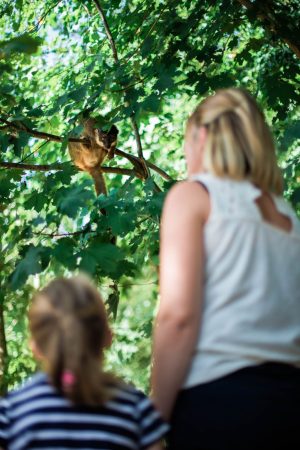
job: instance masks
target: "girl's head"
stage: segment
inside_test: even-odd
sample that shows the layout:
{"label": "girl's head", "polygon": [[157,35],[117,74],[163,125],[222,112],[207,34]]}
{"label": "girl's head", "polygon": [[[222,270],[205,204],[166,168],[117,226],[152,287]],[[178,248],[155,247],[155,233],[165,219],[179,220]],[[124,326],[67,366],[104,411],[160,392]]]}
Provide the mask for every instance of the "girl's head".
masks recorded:
{"label": "girl's head", "polygon": [[111,337],[104,305],[101,296],[94,286],[85,277],[79,276],[70,279],[62,278],[55,279],[35,295],[29,313],[29,323],[34,347],[41,358],[52,383],[74,402],[93,405],[102,403],[106,398],[105,387],[103,381],[104,375],[101,371],[101,361],[104,348],[109,345]]}
{"label": "girl's head", "polygon": [[238,180],[248,179],[263,190],[281,194],[283,187],[281,174],[277,164],[274,146],[271,134],[263,115],[255,101],[247,92],[241,89],[233,88],[216,91],[215,95],[210,96],[200,103],[189,119],[187,125],[185,148],[189,174],[201,171],[208,171],[220,177],[228,177]]}

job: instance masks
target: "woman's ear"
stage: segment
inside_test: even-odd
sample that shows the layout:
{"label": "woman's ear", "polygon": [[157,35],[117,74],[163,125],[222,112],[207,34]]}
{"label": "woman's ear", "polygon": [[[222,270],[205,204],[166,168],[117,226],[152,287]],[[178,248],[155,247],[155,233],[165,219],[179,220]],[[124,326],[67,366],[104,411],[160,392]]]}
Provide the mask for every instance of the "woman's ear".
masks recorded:
{"label": "woman's ear", "polygon": [[110,348],[110,347],[112,344],[113,337],[113,333],[111,329],[108,327],[104,341],[104,347],[105,349]]}
{"label": "woman's ear", "polygon": [[199,138],[199,149],[203,156],[205,144],[207,137],[207,128],[203,126],[202,125],[199,129],[198,140]]}
{"label": "woman's ear", "polygon": [[191,125],[188,130],[186,135],[185,146],[185,152],[188,170],[188,174],[192,175],[203,171],[204,149],[207,136],[207,130],[204,126],[198,127]]}

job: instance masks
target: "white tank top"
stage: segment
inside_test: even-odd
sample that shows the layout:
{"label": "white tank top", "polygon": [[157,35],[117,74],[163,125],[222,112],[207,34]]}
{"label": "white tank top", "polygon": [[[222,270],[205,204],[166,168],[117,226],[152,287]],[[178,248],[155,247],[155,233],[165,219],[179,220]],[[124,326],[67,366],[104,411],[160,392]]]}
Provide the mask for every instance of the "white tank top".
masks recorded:
{"label": "white tank top", "polygon": [[273,197],[277,210],[289,217],[292,222],[292,232],[287,232],[264,221],[255,202],[262,192],[247,181],[237,181],[220,178],[204,172],[191,178],[202,183],[210,193],[211,211],[204,229],[205,264],[203,306],[199,337],[189,372],[184,385],[186,388],[222,377],[241,368],[269,361],[288,363],[300,367],[300,223],[290,205],[281,197]]}

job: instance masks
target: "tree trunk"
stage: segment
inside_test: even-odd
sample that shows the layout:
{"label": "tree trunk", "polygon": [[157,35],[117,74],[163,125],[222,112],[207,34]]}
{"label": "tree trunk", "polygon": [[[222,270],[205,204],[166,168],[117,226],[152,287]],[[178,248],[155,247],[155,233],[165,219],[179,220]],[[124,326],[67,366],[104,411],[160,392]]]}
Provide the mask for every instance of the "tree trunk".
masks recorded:
{"label": "tree trunk", "polygon": [[4,395],[5,394],[7,389],[6,374],[7,349],[6,340],[5,329],[4,316],[3,303],[0,302],[0,396]]}

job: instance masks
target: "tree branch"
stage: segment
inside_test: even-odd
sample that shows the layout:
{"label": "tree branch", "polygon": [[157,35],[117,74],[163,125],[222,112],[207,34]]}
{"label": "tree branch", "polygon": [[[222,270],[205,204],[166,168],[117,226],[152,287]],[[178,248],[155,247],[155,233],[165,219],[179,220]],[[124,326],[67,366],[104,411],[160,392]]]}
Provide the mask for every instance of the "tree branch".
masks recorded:
{"label": "tree branch", "polygon": [[167,4],[163,6],[158,16],[154,22],[150,27],[143,39],[141,43],[138,47],[136,51],[129,57],[127,58],[126,63],[127,64],[131,58],[137,54],[141,49],[147,37],[149,36],[163,14],[167,7],[169,7],[169,5]]}
{"label": "tree branch", "polygon": [[111,92],[125,92],[129,90],[133,87],[137,85],[138,84],[142,83],[151,75],[146,75],[146,76],[140,79],[129,85],[125,86],[121,89],[112,89]]}
{"label": "tree branch", "polygon": [[67,233],[51,233],[37,232],[33,232],[34,235],[44,236],[53,237],[59,237],[74,236],[87,233],[88,232],[93,233],[97,231],[91,230],[90,230],[87,228],[85,229],[73,232]]}
{"label": "tree branch", "polygon": [[[49,141],[59,142],[63,142],[64,138],[60,136],[43,132],[37,130],[33,130],[29,128],[23,124],[17,124],[9,121],[0,117],[0,122],[5,123],[7,129],[11,129],[17,131],[22,131],[28,134],[33,137],[35,137],[38,139],[43,139]],[[135,166],[140,167],[141,165],[140,159],[136,157],[118,149],[116,149],[115,154],[123,157],[130,161]],[[68,138],[68,142],[74,142],[83,143],[87,146],[89,146],[91,142],[87,139],[73,138]]]}
{"label": "tree branch", "polygon": [[[64,164],[51,164],[53,165],[47,164],[43,165],[33,164],[28,164],[9,162],[0,162],[0,167],[11,169],[21,170],[44,171],[64,171]],[[104,173],[110,173],[133,176],[134,175],[140,178],[140,174],[135,170],[123,168],[102,166],[100,170]]]}
{"label": "tree branch", "polygon": [[[9,162],[5,161],[0,163],[0,167],[17,170],[46,171],[64,171],[64,164],[41,164],[43,165],[35,164],[28,164]],[[104,173],[120,174],[121,175],[135,176],[139,178],[143,178],[140,170],[115,167],[101,166],[101,171]],[[154,164],[149,162],[148,165],[155,171],[168,181],[172,181],[172,178],[164,171],[158,167]]]}
{"label": "tree branch", "polygon": [[[2,129],[6,128],[18,131],[22,131],[30,135],[39,139],[42,139],[50,141],[59,142],[63,142],[64,138],[60,136],[52,134],[31,129],[24,124],[22,123],[18,123],[11,122],[5,119],[0,117],[0,122],[7,124],[4,128],[3,126]],[[67,138],[68,142],[81,142],[87,145],[89,145],[89,141],[87,139],[73,138]]]}
{"label": "tree branch", "polygon": [[252,3],[248,0],[237,0],[240,4],[255,14],[256,18],[262,22],[265,27],[272,33],[276,35],[279,38],[283,40],[296,55],[300,59],[300,48],[299,44],[289,38],[283,36],[278,29],[278,25],[275,17],[275,20],[267,15],[262,8],[258,5]]}
{"label": "tree branch", "polygon": [[112,173],[116,174],[132,176],[133,175],[139,177],[140,177],[136,170],[130,169],[121,168],[115,167],[111,167],[101,166],[101,169],[103,173]]}
{"label": "tree branch", "polygon": [[[104,173],[116,173],[124,175],[134,175],[141,179],[145,178],[144,165],[140,158],[125,152],[117,148],[115,150],[115,154],[126,159],[133,164],[135,170],[112,167],[107,167],[103,166],[102,169]],[[22,131],[38,139],[43,139],[47,141],[63,142],[64,138],[60,136],[43,132],[37,130],[33,130],[21,123],[17,124],[9,121],[0,117],[0,122],[5,123],[7,128],[17,131]],[[7,162],[0,162],[0,167],[3,167],[11,169],[30,170],[40,171],[63,170],[63,166],[59,164],[47,165],[38,165]],[[172,178],[164,171],[152,163],[145,161],[147,165],[167,180],[172,180]],[[68,138],[68,142],[81,142],[87,146],[91,145],[89,139],[72,138]]]}
{"label": "tree branch", "polygon": [[51,165],[47,164],[43,165],[28,164],[9,162],[0,162],[0,167],[2,167],[10,169],[22,170],[43,171],[52,171],[50,170],[62,171],[63,169],[63,165],[61,164],[55,164]]}
{"label": "tree branch", "polygon": [[139,132],[136,121],[135,120],[134,116],[131,116],[132,127],[133,127],[134,132],[137,145],[138,155],[140,159],[143,159],[143,154],[141,140]]}
{"label": "tree branch", "polygon": [[4,375],[6,371],[7,346],[5,329],[4,316],[4,310],[3,305],[0,301],[0,377],[1,381],[0,386],[0,395],[2,396],[5,394],[6,390],[6,386],[5,379]]}
{"label": "tree branch", "polygon": [[45,12],[38,20],[38,21],[37,25],[32,28],[29,32],[37,32],[48,14],[60,3],[61,3],[62,0],[58,0],[55,4],[48,8]]}
{"label": "tree branch", "polygon": [[137,145],[138,155],[140,159],[140,163],[142,164],[144,171],[144,177],[145,179],[149,178],[150,174],[146,161],[143,155],[142,145],[141,143],[141,139],[138,127],[134,114],[133,114],[130,119],[131,119],[131,122],[134,132]]}
{"label": "tree branch", "polygon": [[148,161],[147,160],[147,164],[149,167],[150,168],[159,174],[168,181],[173,181],[173,179],[163,170],[154,164]]}
{"label": "tree branch", "polygon": [[102,19],[107,37],[108,37],[112,50],[115,63],[118,63],[119,61],[118,55],[115,43],[106,18],[103,10],[99,1],[98,0],[94,0],[94,2],[99,13]]}
{"label": "tree branch", "polygon": [[[143,168],[144,172],[144,178],[147,179],[150,175],[150,173],[143,155],[143,153],[140,135],[136,120],[134,114],[130,118],[134,133],[137,145],[138,155],[140,159],[140,162]],[[93,0],[102,19],[106,34],[110,43],[115,63],[119,63],[118,55],[115,43],[108,23],[106,17],[102,8],[99,0]]]}

